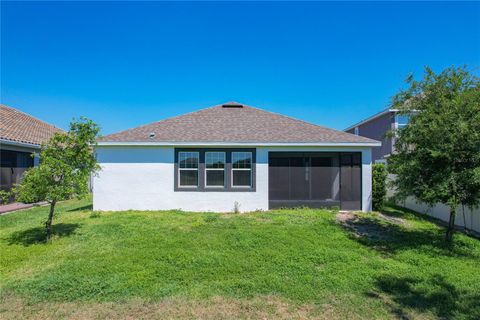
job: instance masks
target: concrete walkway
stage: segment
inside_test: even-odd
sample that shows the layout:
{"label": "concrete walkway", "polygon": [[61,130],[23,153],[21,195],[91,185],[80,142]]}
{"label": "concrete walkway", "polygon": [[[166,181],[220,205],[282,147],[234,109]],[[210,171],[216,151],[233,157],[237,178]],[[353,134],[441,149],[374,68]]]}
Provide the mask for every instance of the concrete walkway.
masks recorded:
{"label": "concrete walkway", "polygon": [[30,204],[20,203],[14,202],[16,203],[12,203],[4,205],[0,205],[0,215],[3,214],[10,212],[12,212],[18,210],[30,208],[34,206],[42,206],[47,204],[47,202],[43,202]]}

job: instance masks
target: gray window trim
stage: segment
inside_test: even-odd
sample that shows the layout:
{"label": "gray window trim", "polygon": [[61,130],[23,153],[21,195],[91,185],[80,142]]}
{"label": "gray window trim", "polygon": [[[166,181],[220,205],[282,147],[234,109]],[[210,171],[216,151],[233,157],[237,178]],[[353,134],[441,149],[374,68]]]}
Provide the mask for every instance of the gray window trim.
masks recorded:
{"label": "gray window trim", "polygon": [[[176,183],[179,188],[197,188],[199,183],[200,178],[199,177],[200,172],[199,170],[200,156],[199,152],[193,151],[191,152],[198,153],[198,159],[197,168],[182,168],[178,167],[178,169],[176,172],[177,177],[177,181]],[[197,173],[197,185],[188,185],[180,186],[180,173],[182,170],[185,171],[196,171]],[[178,164],[178,157],[177,159],[177,166]],[[181,151],[178,153],[183,152],[185,151]]]}
{"label": "gray window trim", "polygon": [[[256,148],[175,148],[174,153],[174,192],[185,192],[256,192]],[[210,186],[206,186],[205,152],[225,152],[226,157],[225,170],[225,187]],[[179,167],[178,162],[179,152],[199,152],[198,182],[198,186],[179,186]],[[232,186],[233,182],[232,161],[232,152],[252,152],[252,157],[251,180],[252,184],[250,187],[246,186]]]}
{"label": "gray window trim", "polygon": [[[231,179],[231,187],[234,188],[243,188],[241,189],[251,188],[253,181],[252,173],[253,171],[253,153],[249,151],[241,151],[239,152],[249,153],[251,154],[252,160],[251,167],[249,168],[233,168],[233,165],[230,171]],[[247,186],[248,185],[240,185],[234,186],[233,183],[233,177],[234,171],[249,171],[250,173],[250,180],[251,184]],[[232,159],[233,157],[233,153],[239,151],[232,151]]]}
{"label": "gray window trim", "polygon": [[[225,188],[227,181],[227,176],[226,178],[227,172],[226,164],[227,152],[225,151],[214,151],[206,150],[205,153],[205,157],[206,159],[206,154],[210,152],[216,152],[223,153],[224,155],[224,167],[222,168],[207,168],[205,165],[204,176],[205,174],[204,181],[205,185],[203,186],[206,188],[211,188],[216,189],[216,190]],[[223,171],[224,177],[223,182],[223,186],[215,185],[207,185],[207,172],[209,171]]]}

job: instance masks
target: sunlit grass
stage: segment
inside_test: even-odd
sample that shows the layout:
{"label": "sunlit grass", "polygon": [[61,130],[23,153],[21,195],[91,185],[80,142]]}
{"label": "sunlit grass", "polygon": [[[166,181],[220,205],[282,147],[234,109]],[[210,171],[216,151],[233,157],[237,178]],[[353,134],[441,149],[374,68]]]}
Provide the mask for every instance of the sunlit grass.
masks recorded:
{"label": "sunlit grass", "polygon": [[209,301],[218,297],[224,300],[255,301],[264,297],[275,297],[295,309],[307,305],[317,310],[319,315],[327,316],[327,309],[340,317],[390,318],[402,315],[421,315],[425,317],[480,318],[480,244],[477,240],[457,233],[453,249],[444,245],[443,232],[440,228],[416,215],[390,208],[385,213],[404,219],[404,223],[393,223],[374,214],[359,214],[352,228],[346,228],[336,220],[336,212],[325,210],[283,210],[242,214],[190,213],[178,211],[143,212],[137,211],[92,213],[89,199],[61,203],[55,222],[55,238],[49,243],[44,243],[43,226],[48,207],[34,208],[0,217],[0,298],[0,317],[9,299],[17,299],[36,307],[49,303],[100,304],[112,302],[119,305],[133,299],[154,303],[175,299],[183,301]]}

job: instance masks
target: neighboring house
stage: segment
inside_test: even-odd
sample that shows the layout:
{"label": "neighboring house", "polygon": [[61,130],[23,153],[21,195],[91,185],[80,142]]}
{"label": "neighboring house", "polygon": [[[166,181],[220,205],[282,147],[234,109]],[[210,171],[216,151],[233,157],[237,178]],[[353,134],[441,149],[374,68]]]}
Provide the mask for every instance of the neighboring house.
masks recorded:
{"label": "neighboring house", "polygon": [[382,142],[381,146],[373,148],[372,153],[372,158],[373,162],[378,162],[385,163],[390,154],[395,151],[395,139],[386,136],[388,132],[394,129],[400,128],[408,124],[409,120],[409,116],[398,114],[398,110],[389,108],[374,115],[351,126],[344,130],[346,132],[365,137],[377,140]]}
{"label": "neighboring house", "polygon": [[[56,132],[62,132],[62,130],[13,108],[0,104],[0,157],[1,161],[0,176],[0,189],[4,190],[8,190],[15,184],[19,183],[25,170],[38,164],[38,155],[41,145],[48,141]],[[37,155],[32,158],[32,154]]]}
{"label": "neighboring house", "polygon": [[267,210],[272,208],[302,206],[319,207],[337,207],[347,210],[371,211],[371,148],[381,145],[378,141],[327,128],[248,106],[231,102],[109,135],[99,139],[96,151],[102,169],[94,179],[93,190],[93,210],[156,210],[179,209],[191,211],[208,211],[227,212],[238,208],[242,211]]}
{"label": "neighboring house", "polygon": [[[373,148],[372,153],[372,161],[378,163],[386,163],[388,158],[395,150],[395,138],[385,137],[390,130],[400,128],[409,124],[409,116],[398,114],[398,110],[389,108],[378,113],[349,127],[344,131],[360,136],[382,141],[382,146]],[[444,221],[448,223],[450,212],[448,206],[439,203],[433,206],[419,202],[414,197],[410,197],[399,204],[409,209],[426,214]],[[480,233],[480,209],[471,209],[458,206],[455,223],[457,226],[466,227]],[[390,189],[388,192],[389,196],[394,195],[394,191]],[[395,177],[391,174],[390,179]]]}

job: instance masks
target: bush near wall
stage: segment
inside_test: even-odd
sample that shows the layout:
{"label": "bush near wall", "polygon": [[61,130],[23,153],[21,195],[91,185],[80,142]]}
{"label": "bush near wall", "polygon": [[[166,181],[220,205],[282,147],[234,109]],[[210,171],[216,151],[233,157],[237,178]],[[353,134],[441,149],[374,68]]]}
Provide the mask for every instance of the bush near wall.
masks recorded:
{"label": "bush near wall", "polygon": [[383,206],[385,202],[387,193],[386,182],[387,176],[387,172],[385,164],[373,164],[372,187],[372,201],[374,210],[380,210]]}

